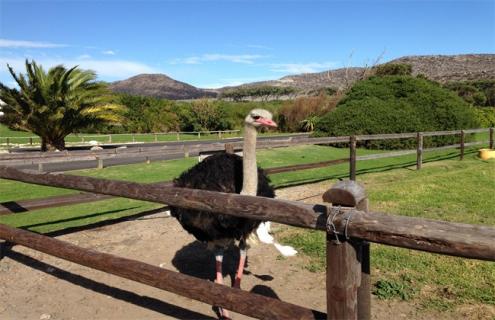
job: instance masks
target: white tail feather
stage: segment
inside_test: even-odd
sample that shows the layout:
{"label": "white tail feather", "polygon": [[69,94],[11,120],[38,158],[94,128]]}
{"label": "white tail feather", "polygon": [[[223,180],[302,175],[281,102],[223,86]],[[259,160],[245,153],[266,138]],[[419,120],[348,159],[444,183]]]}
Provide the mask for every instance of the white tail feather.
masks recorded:
{"label": "white tail feather", "polygon": [[269,234],[270,228],[271,227],[270,222],[264,222],[259,225],[259,226],[256,231],[256,234],[259,240],[264,243],[269,244],[273,244],[278,251],[284,256],[293,256],[297,254],[297,252],[294,248],[290,246],[286,246],[282,245],[275,241],[275,240],[273,236]]}

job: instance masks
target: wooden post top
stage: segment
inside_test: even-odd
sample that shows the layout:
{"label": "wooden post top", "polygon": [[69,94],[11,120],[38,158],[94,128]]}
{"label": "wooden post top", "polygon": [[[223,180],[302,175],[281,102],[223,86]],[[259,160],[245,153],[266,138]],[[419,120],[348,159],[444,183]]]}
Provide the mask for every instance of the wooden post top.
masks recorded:
{"label": "wooden post top", "polygon": [[355,207],[363,200],[367,199],[367,195],[364,187],[360,184],[354,181],[350,180],[344,180],[338,182],[323,194],[323,201],[332,203],[334,205],[339,205],[349,207]]}

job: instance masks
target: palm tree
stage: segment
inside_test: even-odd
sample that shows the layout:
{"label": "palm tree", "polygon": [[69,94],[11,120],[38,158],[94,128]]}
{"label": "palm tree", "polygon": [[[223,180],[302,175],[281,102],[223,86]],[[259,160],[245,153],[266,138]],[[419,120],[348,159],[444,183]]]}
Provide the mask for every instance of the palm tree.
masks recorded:
{"label": "palm tree", "polygon": [[314,115],[310,115],[309,117],[305,119],[300,122],[301,126],[302,129],[307,132],[313,132],[314,129],[317,121],[318,121],[318,116]]}
{"label": "palm tree", "polygon": [[11,66],[7,65],[10,73],[18,85],[20,90],[8,87],[0,82],[0,99],[6,103],[3,107],[4,116],[0,118],[0,122],[5,124],[14,129],[26,130],[40,136],[42,142],[41,151],[54,150],[65,150],[65,136],[89,125],[104,122],[118,122],[122,119],[119,114],[124,108],[119,105],[111,103],[111,96],[104,83],[96,82],[96,73],[90,70],[80,70],[78,66],[68,69],[61,65],[50,68],[47,73],[38,65],[34,62],[25,61],[27,75],[20,74],[16,75]]}

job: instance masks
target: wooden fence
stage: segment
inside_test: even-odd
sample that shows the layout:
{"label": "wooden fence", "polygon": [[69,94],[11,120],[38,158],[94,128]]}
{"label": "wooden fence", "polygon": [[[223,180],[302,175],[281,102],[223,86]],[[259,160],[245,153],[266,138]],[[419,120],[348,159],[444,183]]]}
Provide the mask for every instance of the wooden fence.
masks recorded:
{"label": "wooden fence", "polygon": [[[220,139],[230,134],[240,133],[240,130],[219,130],[215,131],[191,131],[187,132],[177,131],[150,133],[133,133],[111,134],[75,134],[68,136],[67,142],[68,144],[81,143],[87,143],[92,140],[95,140],[104,143],[111,143],[115,142],[115,138],[124,137],[129,137],[126,142],[135,142],[140,138],[146,137],[149,142],[156,142],[160,141],[160,136],[174,136],[176,141],[181,141],[181,136],[194,136],[201,140],[201,135],[206,136],[213,135]],[[0,144],[4,144],[8,147],[12,145],[16,145],[23,144],[32,146],[41,144],[41,140],[39,136],[6,136],[4,137],[0,137]],[[25,141],[25,143],[20,143],[19,141]]]}
{"label": "wooden fence", "polygon": [[327,316],[303,307],[212,283],[135,261],[81,248],[61,241],[0,224],[0,238],[10,242],[20,244],[51,255],[175,293],[250,316],[263,319],[312,319],[324,317],[328,319],[370,319],[369,246],[368,241],[406,248],[467,258],[495,261],[495,228],[481,225],[473,225],[369,212],[365,190],[354,181],[340,181],[323,195],[324,204],[311,205],[298,202],[208,191],[154,185],[77,176],[22,171],[10,167],[0,166],[0,178],[8,179],[43,185],[74,189],[89,192],[149,201],[181,207],[256,219],[269,220],[289,225],[327,232]]}
{"label": "wooden fence", "polygon": [[[349,175],[351,179],[355,180],[357,167],[356,162],[358,161],[394,157],[417,153],[417,169],[421,168],[423,161],[423,153],[451,148],[460,148],[460,158],[463,159],[465,147],[483,144],[488,144],[491,149],[494,145],[494,128],[485,128],[483,129],[476,129],[411,133],[366,135],[315,138],[299,137],[282,139],[258,141],[257,149],[295,146],[298,145],[349,144],[350,154],[348,160],[350,162]],[[140,147],[123,149],[83,150],[56,152],[37,152],[0,154],[0,165],[21,165],[38,164],[39,171],[43,171],[43,164],[50,163],[72,161],[94,161],[97,169],[105,166],[105,160],[120,158],[134,158],[136,162],[144,162],[149,163],[156,157],[165,154],[188,157],[193,154],[220,152],[229,148],[233,150],[242,150],[242,142],[216,142],[208,144],[178,144],[155,147]],[[418,147],[414,150],[404,150],[361,156],[357,156],[357,143],[362,141],[400,139],[416,138]],[[423,149],[423,137],[432,136],[441,136],[445,135],[459,135],[460,144],[432,148]],[[465,142],[465,134],[474,133],[484,133],[489,132],[489,141]],[[304,166],[294,167],[293,171],[311,168],[311,163]],[[330,165],[341,163],[337,161],[325,161]],[[323,162],[315,165],[315,168],[323,166]]]}
{"label": "wooden fence", "polygon": [[[269,168],[265,169],[266,174],[272,174],[325,167],[349,162],[349,176],[351,180],[356,180],[357,161],[396,157],[412,154],[416,154],[416,166],[418,170],[422,167],[424,152],[455,148],[460,148],[460,160],[464,158],[465,147],[486,143],[493,149],[494,141],[493,127],[486,129],[477,129],[415,133],[346,136],[338,137],[284,139],[275,141],[262,141],[258,147],[263,148],[285,147],[290,145],[343,143],[348,142],[350,151],[349,157],[319,162]],[[45,153],[39,152],[24,154],[8,154],[0,155],[0,164],[38,164],[38,172],[44,172],[44,163],[51,163],[71,159],[96,161],[96,168],[104,168],[104,159],[109,159],[120,156],[142,158],[149,164],[154,155],[163,153],[187,155],[189,152],[212,153],[223,151],[231,152],[243,150],[241,142],[233,143],[213,143],[208,145],[194,144],[187,146],[183,145],[173,146],[149,147],[135,148],[130,150],[122,149],[91,151],[86,150]],[[80,194],[14,202],[1,203],[0,215],[3,215],[30,210],[103,200],[110,198],[92,194]],[[400,139],[405,138],[417,138],[417,150],[404,150],[360,156],[357,156],[356,146],[358,141]],[[460,134],[460,144],[424,149],[422,137],[427,136],[454,135]],[[470,143],[465,142],[465,134],[489,132],[489,141],[482,141]],[[162,182],[169,185],[172,182]]]}

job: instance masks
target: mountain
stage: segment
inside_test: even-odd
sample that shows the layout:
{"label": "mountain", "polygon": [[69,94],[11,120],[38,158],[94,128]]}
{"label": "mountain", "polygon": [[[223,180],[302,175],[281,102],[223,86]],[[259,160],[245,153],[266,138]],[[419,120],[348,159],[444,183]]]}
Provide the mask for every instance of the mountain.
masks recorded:
{"label": "mountain", "polygon": [[113,92],[124,93],[135,95],[150,96],[158,98],[163,98],[175,100],[186,99],[193,99],[205,97],[216,97],[217,93],[211,90],[197,88],[191,85],[173,79],[163,74],[141,74],[125,80],[111,83],[109,87]]}
{"label": "mountain", "polygon": [[[442,83],[453,81],[472,80],[491,79],[495,80],[495,54],[467,54],[463,55],[439,55],[417,56],[407,56],[392,60],[386,63],[402,63],[411,64],[413,75],[423,74],[428,78]],[[240,87],[269,85],[267,86],[290,86],[305,91],[326,87],[330,87],[336,89],[341,89],[347,87],[354,82],[362,78],[365,73],[369,71],[369,68],[357,67],[350,67],[324,71],[324,72],[285,76],[277,80],[265,81],[250,83],[235,87],[226,87],[219,89],[221,91]]]}
{"label": "mountain", "polygon": [[[355,67],[348,67],[320,72],[286,76],[276,80],[247,83],[239,86],[216,89],[201,89],[173,79],[163,74],[143,74],[121,81],[110,84],[111,91],[117,92],[178,100],[183,99],[192,99],[206,97],[216,97],[223,91],[236,88],[269,85],[267,86],[293,87],[300,90],[301,95],[322,88],[330,87],[336,89],[346,88],[369,72],[371,68]],[[392,60],[386,63],[406,63],[412,66],[413,75],[422,74],[428,78],[442,83],[453,81],[490,79],[495,80],[495,54],[465,54],[463,55],[443,55],[407,56]]]}

